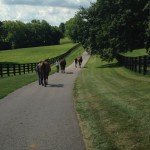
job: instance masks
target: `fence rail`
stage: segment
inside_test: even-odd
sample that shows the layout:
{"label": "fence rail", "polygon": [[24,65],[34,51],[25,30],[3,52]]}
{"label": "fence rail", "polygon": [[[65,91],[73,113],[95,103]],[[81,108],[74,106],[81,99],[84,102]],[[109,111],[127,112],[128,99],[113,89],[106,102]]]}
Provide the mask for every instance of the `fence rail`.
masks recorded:
{"label": "fence rail", "polygon": [[[19,75],[27,73],[33,72],[35,71],[36,63],[32,63],[20,64],[16,64],[12,63],[14,64],[6,63],[0,63],[0,77],[8,76],[12,75],[16,76],[14,75]],[[81,44],[77,44],[77,45],[68,50],[67,52],[58,56],[53,58],[49,58],[47,59],[50,64],[54,64],[56,61],[57,60],[61,60],[61,59],[66,57],[67,56],[72,52],[77,49],[77,48],[81,46]]]}
{"label": "fence rail", "polygon": [[141,56],[137,57],[127,57],[122,55],[118,55],[117,58],[118,62],[122,65],[131,70],[137,72],[141,74],[144,74],[145,75],[150,73],[150,55]]}

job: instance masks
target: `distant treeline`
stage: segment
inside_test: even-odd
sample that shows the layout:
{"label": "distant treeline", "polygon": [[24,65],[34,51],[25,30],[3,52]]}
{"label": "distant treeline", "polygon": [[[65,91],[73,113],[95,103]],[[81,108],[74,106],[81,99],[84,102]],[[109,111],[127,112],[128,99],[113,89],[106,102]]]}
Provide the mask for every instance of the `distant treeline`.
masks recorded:
{"label": "distant treeline", "polygon": [[32,20],[31,23],[24,23],[20,21],[0,21],[0,50],[5,50],[10,49],[21,48],[30,47],[41,46],[54,45],[59,44],[60,40],[61,37],[63,36],[62,33],[58,27],[49,25],[45,20],[41,21],[37,20]]}

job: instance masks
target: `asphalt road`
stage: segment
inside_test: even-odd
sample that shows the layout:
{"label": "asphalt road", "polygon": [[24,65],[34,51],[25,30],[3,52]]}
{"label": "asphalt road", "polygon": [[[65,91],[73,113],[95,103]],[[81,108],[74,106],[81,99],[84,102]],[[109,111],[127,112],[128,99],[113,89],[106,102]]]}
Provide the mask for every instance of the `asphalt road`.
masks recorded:
{"label": "asphalt road", "polygon": [[[85,146],[75,112],[74,108],[73,93],[73,87],[75,79],[83,68],[74,68],[74,63],[66,69],[66,74],[56,73],[50,76],[47,87],[43,87],[38,85],[38,81],[30,84],[21,88],[10,94],[6,97],[0,100],[0,150],[86,150]],[[85,52],[83,55],[83,62],[82,67],[87,61],[89,57]]]}

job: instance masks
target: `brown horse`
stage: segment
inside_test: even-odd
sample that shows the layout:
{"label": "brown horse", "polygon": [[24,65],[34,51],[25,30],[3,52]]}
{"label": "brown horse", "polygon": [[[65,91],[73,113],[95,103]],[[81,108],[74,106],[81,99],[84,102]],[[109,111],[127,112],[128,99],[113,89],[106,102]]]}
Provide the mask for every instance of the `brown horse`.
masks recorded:
{"label": "brown horse", "polygon": [[66,60],[64,59],[63,59],[60,61],[61,73],[65,73]]}
{"label": "brown horse", "polygon": [[82,60],[83,62],[82,56],[80,56],[79,60],[78,58],[79,66],[81,69]]}
{"label": "brown horse", "polygon": [[[49,73],[51,70],[51,68],[49,62],[45,60],[46,61],[42,61],[40,64],[40,80],[43,87],[43,84],[46,88],[46,86],[48,83],[48,79]],[[43,82],[44,79],[44,83]]]}

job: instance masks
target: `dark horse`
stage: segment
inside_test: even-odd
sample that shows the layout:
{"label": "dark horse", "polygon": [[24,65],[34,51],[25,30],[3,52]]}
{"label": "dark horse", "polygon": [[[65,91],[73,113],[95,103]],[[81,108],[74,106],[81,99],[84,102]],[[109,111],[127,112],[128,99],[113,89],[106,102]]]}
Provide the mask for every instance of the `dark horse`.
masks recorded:
{"label": "dark horse", "polygon": [[61,73],[65,73],[66,60],[64,59],[63,58],[60,62],[61,69]]}
{"label": "dark horse", "polygon": [[82,60],[83,62],[82,56],[80,56],[79,60],[78,58],[79,66],[81,69]]}
{"label": "dark horse", "polygon": [[[49,73],[51,70],[51,68],[49,62],[45,60],[45,61],[40,62],[40,69],[39,67],[40,73],[40,81],[43,87],[43,84],[46,88],[46,86],[48,83],[48,79]],[[44,83],[43,82],[44,79]]]}

